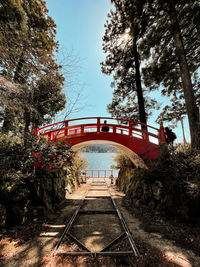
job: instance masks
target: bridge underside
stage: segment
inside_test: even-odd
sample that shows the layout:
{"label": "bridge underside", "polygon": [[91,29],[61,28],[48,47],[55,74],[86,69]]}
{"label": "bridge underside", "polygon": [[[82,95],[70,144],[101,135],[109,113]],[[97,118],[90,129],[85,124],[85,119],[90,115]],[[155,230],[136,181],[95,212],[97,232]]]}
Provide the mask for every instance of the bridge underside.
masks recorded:
{"label": "bridge underside", "polygon": [[146,164],[144,162],[138,155],[128,148],[123,145],[111,141],[99,140],[91,140],[93,141],[88,141],[82,142],[72,146],[72,148],[75,152],[79,150],[84,147],[95,144],[104,144],[109,145],[114,147],[120,151],[128,157],[136,167],[143,168],[147,168]]}
{"label": "bridge underside", "polygon": [[40,135],[47,137],[50,142],[55,142],[62,140],[70,145],[74,151],[76,151],[83,147],[93,144],[107,144],[115,147],[127,155],[136,167],[140,167],[147,168],[144,162],[145,159],[153,160],[157,159],[160,153],[160,147],[159,145],[166,142],[165,132],[162,124],[160,125],[160,129],[134,121],[117,118],[97,117],[88,117],[86,118],[77,118],[56,123],[37,129],[35,134],[39,136]]}
{"label": "bridge underside", "polygon": [[80,134],[69,136],[62,138],[71,145],[73,150],[76,151],[83,147],[93,144],[105,144],[110,145],[115,147],[124,153],[133,163],[137,167],[143,168],[147,168],[147,167],[143,160],[148,158],[153,159],[157,159],[159,152],[158,145],[142,139],[133,137],[129,137],[128,135],[116,135],[116,134],[100,132],[101,133],[90,133]]}

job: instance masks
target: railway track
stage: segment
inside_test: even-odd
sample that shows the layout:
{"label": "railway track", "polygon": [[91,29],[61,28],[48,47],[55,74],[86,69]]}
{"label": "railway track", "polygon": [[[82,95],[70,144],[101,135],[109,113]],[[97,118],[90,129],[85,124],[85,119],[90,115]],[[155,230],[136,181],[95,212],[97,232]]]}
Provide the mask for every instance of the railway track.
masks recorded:
{"label": "railway track", "polygon": [[[79,202],[73,214],[65,228],[53,252],[53,255],[62,255],[81,256],[91,255],[95,257],[99,255],[110,256],[119,256],[134,255],[138,257],[139,253],[132,236],[124,219],[112,195],[108,184],[107,183],[105,178],[92,178],[88,188],[83,197]],[[77,245],[78,249],[75,251],[67,251],[61,247],[66,241],[68,237]],[[120,244],[126,242],[125,248]]]}

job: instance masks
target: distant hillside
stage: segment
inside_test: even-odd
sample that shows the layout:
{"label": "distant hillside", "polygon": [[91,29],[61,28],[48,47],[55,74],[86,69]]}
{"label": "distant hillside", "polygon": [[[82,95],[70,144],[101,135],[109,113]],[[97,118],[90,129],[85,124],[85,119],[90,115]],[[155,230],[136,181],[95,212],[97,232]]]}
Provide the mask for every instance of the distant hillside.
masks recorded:
{"label": "distant hillside", "polygon": [[82,152],[95,153],[116,153],[117,151],[117,149],[111,146],[106,145],[102,144],[95,144],[97,145],[92,145],[85,147],[81,149]]}

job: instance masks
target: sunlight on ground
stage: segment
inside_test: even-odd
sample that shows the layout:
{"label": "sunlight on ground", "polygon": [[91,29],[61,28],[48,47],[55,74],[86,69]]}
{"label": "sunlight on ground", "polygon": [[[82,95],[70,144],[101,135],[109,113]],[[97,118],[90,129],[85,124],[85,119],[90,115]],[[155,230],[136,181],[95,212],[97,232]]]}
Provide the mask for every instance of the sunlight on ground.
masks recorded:
{"label": "sunlight on ground", "polygon": [[101,232],[96,231],[92,232],[91,236],[89,236],[86,240],[85,244],[87,248],[92,248],[92,251],[98,251],[102,249],[102,244],[101,240],[103,239],[103,233]]}
{"label": "sunlight on ground", "polygon": [[[44,237],[46,236],[51,237],[56,236],[61,232],[56,231],[52,231],[48,232],[49,231],[45,232],[41,232],[40,234],[40,237]],[[64,228],[67,226],[65,225],[55,225],[47,224],[43,224],[44,227],[51,228],[56,228],[56,229]]]}
{"label": "sunlight on ground", "polygon": [[51,237],[56,236],[60,233],[58,232],[42,232],[41,234],[40,232],[40,237],[45,237],[46,236]]}
{"label": "sunlight on ground", "polygon": [[172,251],[166,251],[164,254],[165,259],[170,262],[177,264],[178,266],[185,267],[192,267],[192,266],[188,259],[187,258],[187,257],[180,253],[170,252]]}
{"label": "sunlight on ground", "polygon": [[63,228],[67,226],[65,225],[53,225],[47,224],[43,224],[44,227],[55,228]]}

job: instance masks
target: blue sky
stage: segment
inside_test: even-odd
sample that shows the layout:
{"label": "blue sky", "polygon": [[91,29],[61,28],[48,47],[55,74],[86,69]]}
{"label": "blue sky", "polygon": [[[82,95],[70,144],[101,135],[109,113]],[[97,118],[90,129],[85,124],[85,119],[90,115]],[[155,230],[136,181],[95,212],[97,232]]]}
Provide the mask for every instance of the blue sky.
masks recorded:
{"label": "blue sky", "polygon": [[[74,101],[80,93],[80,99],[75,108],[75,112],[70,114],[68,118],[89,117],[97,116],[102,117],[110,117],[110,115],[106,109],[107,105],[112,102],[112,94],[113,88],[109,87],[113,78],[102,74],[100,63],[105,60],[105,55],[102,50],[102,38],[104,34],[104,24],[106,21],[107,14],[111,8],[110,0],[47,0],[47,6],[49,10],[49,14],[54,20],[57,25],[57,40],[59,41],[60,47],[59,61],[67,65],[73,65],[66,68],[66,72],[65,76],[67,81],[64,91],[69,98],[67,106],[67,110],[62,112],[57,116],[56,120],[63,120],[70,106],[70,101]],[[178,141],[182,141],[182,133],[179,122],[179,127],[175,129]],[[153,116],[149,121],[149,124],[155,127],[160,127],[155,122],[156,117]],[[189,137],[188,124],[185,119],[185,126],[187,141]]]}
{"label": "blue sky", "polygon": [[57,39],[59,42],[62,51],[70,56],[71,54],[71,60],[75,62],[73,69],[69,68],[69,76],[66,77],[67,81],[71,81],[70,88],[66,85],[66,91],[69,97],[75,99],[78,92],[81,92],[81,98],[77,107],[81,106],[81,110],[70,115],[71,118],[78,117],[103,116],[110,116],[106,110],[106,106],[112,101],[112,90],[110,85],[112,78],[101,73],[101,68],[100,64],[105,58],[102,49],[102,38],[104,34],[104,24],[106,20],[106,16],[110,9],[111,5],[109,0],[47,0],[47,8],[48,6],[50,16],[54,19],[57,26]]}

